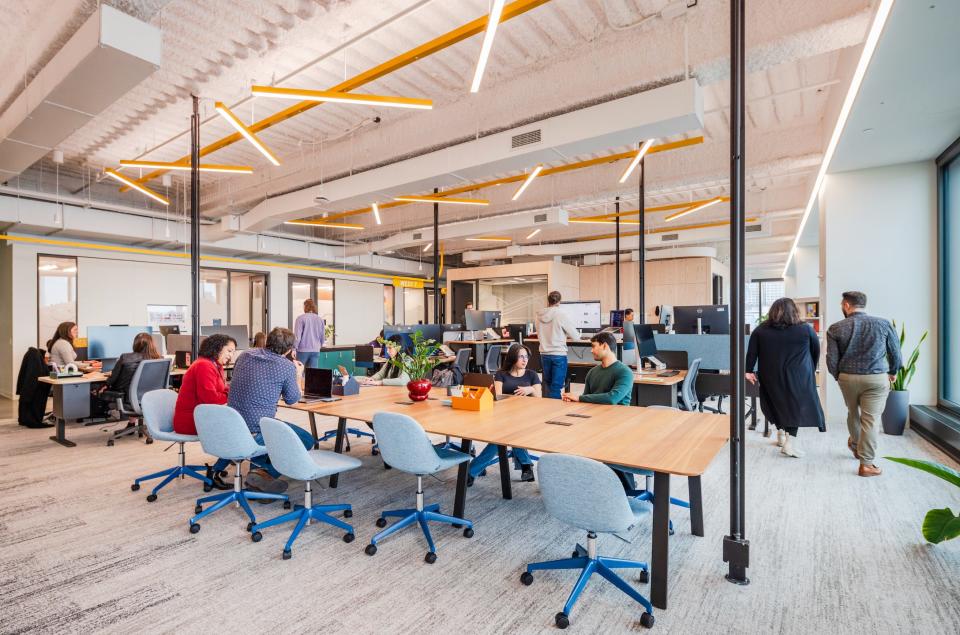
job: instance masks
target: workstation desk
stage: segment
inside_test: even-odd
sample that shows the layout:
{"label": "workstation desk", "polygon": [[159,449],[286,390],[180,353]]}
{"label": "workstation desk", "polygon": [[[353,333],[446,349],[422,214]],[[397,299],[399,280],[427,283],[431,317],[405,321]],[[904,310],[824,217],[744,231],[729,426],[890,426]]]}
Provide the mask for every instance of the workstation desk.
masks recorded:
{"label": "workstation desk", "polygon": [[502,345],[506,347],[516,341],[508,338],[500,338],[498,339],[472,340],[449,340],[443,343],[455,351],[461,348],[469,346],[472,352],[472,357],[475,369],[479,368],[484,362],[485,358],[485,345]]}
{"label": "workstation desk", "polygon": [[[653,542],[651,564],[651,603],[662,610],[667,607],[670,475],[688,477],[692,534],[704,536],[700,477],[728,441],[728,417],[703,413],[590,404],[547,399],[513,397],[496,402],[493,408],[485,411],[455,410],[442,402],[447,399],[445,389],[434,389],[429,400],[417,403],[409,402],[405,387],[363,387],[359,394],[328,403],[296,404],[285,407],[308,412],[313,437],[317,439],[316,415],[330,416],[338,418],[335,451],[342,452],[348,419],[371,423],[375,413],[383,411],[407,414],[417,420],[428,433],[462,439],[461,450],[468,453],[474,441],[498,444],[502,494],[507,499],[512,497],[506,446],[520,447],[534,451],[572,454],[607,463],[651,470],[654,474]],[[468,463],[462,463],[458,471],[454,516],[463,517],[466,505]],[[330,487],[337,487],[338,476],[331,476]],[[588,418],[570,417],[577,414]]]}

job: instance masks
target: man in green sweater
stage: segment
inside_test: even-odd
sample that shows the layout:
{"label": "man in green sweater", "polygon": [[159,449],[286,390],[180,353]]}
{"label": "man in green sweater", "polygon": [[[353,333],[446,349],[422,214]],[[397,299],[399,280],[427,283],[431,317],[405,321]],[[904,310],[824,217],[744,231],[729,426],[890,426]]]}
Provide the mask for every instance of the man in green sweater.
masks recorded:
{"label": "man in green sweater", "polygon": [[612,334],[600,332],[591,338],[591,351],[594,359],[601,363],[592,368],[587,374],[583,393],[578,396],[565,392],[562,397],[564,401],[574,401],[603,404],[630,405],[634,376],[632,370],[616,358],[616,340]]}

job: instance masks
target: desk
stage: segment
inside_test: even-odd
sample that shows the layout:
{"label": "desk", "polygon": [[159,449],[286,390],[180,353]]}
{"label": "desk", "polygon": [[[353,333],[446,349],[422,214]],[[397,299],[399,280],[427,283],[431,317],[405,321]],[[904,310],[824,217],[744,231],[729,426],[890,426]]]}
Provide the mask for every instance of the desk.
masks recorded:
{"label": "desk", "polygon": [[[663,610],[667,605],[670,475],[688,476],[693,534],[704,536],[700,476],[728,441],[728,419],[723,416],[699,413],[579,403],[548,399],[512,398],[497,402],[490,411],[456,411],[442,404],[446,391],[434,389],[431,400],[408,404],[406,389],[395,387],[366,387],[358,394],[331,403],[295,404],[286,407],[309,412],[312,430],[316,436],[315,415],[338,417],[335,451],[342,452],[347,418],[370,423],[375,412],[385,411],[403,413],[415,418],[428,433],[463,438],[461,450],[468,453],[473,441],[526,448],[535,451],[573,454],[611,463],[653,471],[656,495],[653,518],[653,544],[651,564],[651,602]],[[468,463],[461,463],[458,474],[454,516],[464,517]],[[505,450],[500,450],[501,482],[505,499],[509,497],[509,471]],[[547,424],[552,420],[570,421],[569,426]],[[564,418],[571,414],[587,414],[590,418]],[[331,477],[331,487],[337,486],[336,477]]]}
{"label": "desk", "polygon": [[656,373],[634,373],[634,384],[631,405],[647,406],[660,405],[678,408],[677,394],[679,385],[685,380],[687,371],[681,369],[676,376],[668,377],[658,377]]}

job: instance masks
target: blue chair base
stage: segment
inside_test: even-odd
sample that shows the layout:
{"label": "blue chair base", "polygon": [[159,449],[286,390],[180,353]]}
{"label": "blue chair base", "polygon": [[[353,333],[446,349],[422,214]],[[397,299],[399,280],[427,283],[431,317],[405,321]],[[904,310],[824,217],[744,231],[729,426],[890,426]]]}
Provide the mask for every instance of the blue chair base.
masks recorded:
{"label": "blue chair base", "polygon": [[[493,465],[498,463],[500,457],[496,456],[484,463],[479,466],[480,470],[479,476],[485,475],[485,470]],[[513,461],[514,457],[514,453],[512,448],[507,451],[507,458]],[[529,454],[530,459],[533,461],[539,461],[539,456],[537,455]]]}
{"label": "blue chair base", "polygon": [[207,485],[212,485],[212,481],[200,472],[206,472],[206,466],[190,465],[177,465],[177,466],[147,475],[136,479],[131,487],[131,491],[138,491],[142,482],[165,477],[152,491],[147,500],[151,502],[155,501],[157,493],[176,478],[188,476],[202,482]]}
{"label": "blue chair base", "polygon": [[429,549],[427,556],[428,563],[435,559],[436,549],[428,524],[430,522],[439,522],[459,526],[464,526],[464,536],[469,537],[473,536],[473,522],[464,519],[439,513],[439,504],[426,505],[422,510],[414,509],[404,509],[384,511],[381,515],[377,525],[381,526],[389,517],[399,517],[400,520],[373,536],[367,548],[368,555],[373,555],[377,551],[376,544],[391,535],[411,525],[415,522],[418,523],[427,541]]}
{"label": "blue chair base", "polygon": [[[647,578],[648,565],[644,562],[597,556],[592,558],[587,555],[578,555],[570,558],[529,564],[520,580],[526,585],[532,584],[533,580],[532,572],[539,570],[565,570],[572,569],[582,571],[561,613],[556,616],[557,625],[564,629],[569,623],[569,617],[576,602],[593,574],[598,574],[644,607],[646,613],[640,620],[643,626],[650,627],[653,623],[653,609],[651,603],[622,578],[613,571],[617,569],[639,569],[644,572],[643,577]],[[576,554],[586,553],[582,546],[577,545]]]}
{"label": "blue chair base", "polygon": [[[373,433],[355,428],[351,428],[347,427],[345,433],[346,447],[346,451],[350,451],[349,435],[354,435],[359,439],[364,437],[368,437],[375,443],[375,436]],[[336,437],[337,431],[335,430],[324,432],[323,436],[318,439],[318,442],[324,442]],[[376,449],[376,445],[374,445],[374,449]],[[377,454],[376,450],[373,454]]]}
{"label": "blue chair base", "polygon": [[251,539],[255,542],[259,542],[262,537],[261,530],[274,526],[295,521],[297,522],[284,547],[283,554],[283,559],[289,559],[292,555],[292,546],[304,527],[312,520],[328,524],[347,531],[343,538],[344,542],[352,542],[354,538],[353,529],[351,525],[329,515],[332,512],[343,511],[352,516],[352,507],[348,504],[316,505],[309,507],[297,504],[293,511],[254,525],[251,529]]}
{"label": "blue chair base", "polygon": [[[199,520],[233,503],[239,504],[250,520],[247,526],[247,531],[251,530],[256,523],[256,518],[249,504],[249,500],[281,500],[287,502],[290,498],[285,494],[275,494],[242,490],[235,490],[201,498],[196,501],[196,515],[189,520],[190,533],[197,533],[200,529]],[[202,505],[211,502],[216,503],[206,509],[202,509]]]}

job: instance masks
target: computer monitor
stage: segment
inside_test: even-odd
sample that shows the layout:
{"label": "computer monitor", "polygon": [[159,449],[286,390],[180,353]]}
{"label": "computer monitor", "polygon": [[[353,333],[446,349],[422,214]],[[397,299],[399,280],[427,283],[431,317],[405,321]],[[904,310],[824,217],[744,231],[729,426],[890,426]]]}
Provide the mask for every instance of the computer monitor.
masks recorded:
{"label": "computer monitor", "polygon": [[236,340],[237,344],[236,346],[237,350],[244,350],[248,348],[250,343],[249,336],[249,331],[247,325],[203,325],[201,328],[201,335],[206,336],[217,334],[222,334],[227,335]]}
{"label": "computer monitor", "polygon": [[522,342],[523,339],[529,335],[528,326],[526,323],[520,323],[518,324],[508,324],[507,327],[510,335],[510,339],[516,342]]}
{"label": "computer monitor", "polygon": [[465,312],[465,320],[466,330],[471,331],[475,331],[482,330],[487,327],[486,322],[485,312],[468,308]]}
{"label": "computer monitor", "polygon": [[[172,334],[165,337],[167,354],[174,354],[179,351],[185,351],[190,352],[192,349],[192,334]],[[199,339],[200,346],[206,338],[206,336],[201,336]]]}
{"label": "computer monitor", "polygon": [[625,311],[621,310],[611,310],[609,313],[609,326],[614,327],[622,327],[624,318]]}
{"label": "computer monitor", "polygon": [[500,327],[501,313],[500,311],[483,311],[484,315],[485,328],[491,328],[496,329]]}
{"label": "computer monitor", "polygon": [[655,340],[654,330],[648,324],[635,324],[634,328],[636,339],[638,354],[641,357],[648,357],[657,355],[657,348]]}
{"label": "computer monitor", "polygon": [[89,326],[87,330],[87,358],[92,359],[118,358],[124,353],[132,351],[133,342],[136,336],[142,332],[151,333],[151,327],[147,326]]}
{"label": "computer monitor", "polygon": [[560,310],[571,320],[575,328],[585,330],[591,330],[596,331],[601,328],[601,309],[600,300],[595,301],[579,301],[561,302],[559,306]]}
{"label": "computer monitor", "polygon": [[180,334],[180,329],[179,325],[160,325],[159,330],[160,334],[164,337],[171,334]]}
{"label": "computer monitor", "polygon": [[442,343],[444,328],[442,324],[419,324],[412,328],[413,332],[419,331],[423,340],[433,340],[438,343]]}
{"label": "computer monitor", "polygon": [[679,334],[729,334],[729,314],[727,305],[700,305],[698,306],[677,306],[673,307],[675,322],[675,332]]}
{"label": "computer monitor", "polygon": [[463,325],[458,323],[454,323],[452,324],[446,324],[442,325],[444,332],[457,331],[463,331]]}

